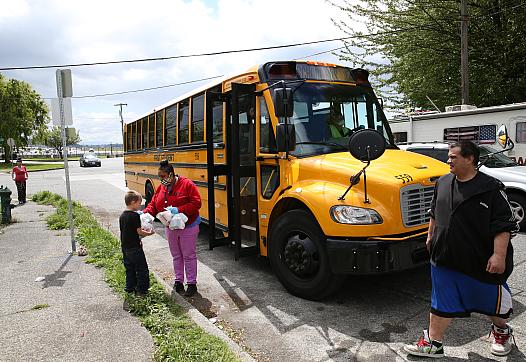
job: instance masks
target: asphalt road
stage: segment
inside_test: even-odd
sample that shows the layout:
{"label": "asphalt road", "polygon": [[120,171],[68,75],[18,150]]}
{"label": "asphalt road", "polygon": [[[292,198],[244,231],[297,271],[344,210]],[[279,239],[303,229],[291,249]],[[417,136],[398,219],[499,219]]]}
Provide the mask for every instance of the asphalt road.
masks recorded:
{"label": "asphalt road", "polygon": [[[427,267],[392,275],[373,277],[350,277],[337,294],[322,302],[305,301],[288,294],[274,276],[265,258],[247,257],[235,262],[232,248],[222,247],[209,252],[206,237],[206,228],[203,228],[198,247],[200,296],[192,301],[206,316],[219,318],[225,327],[236,333],[236,338],[248,347],[257,359],[276,361],[376,361],[417,360],[400,351],[403,345],[417,339],[428,322],[430,279]],[[103,159],[102,168],[79,168],[77,161],[70,164],[73,197],[91,209],[103,225],[117,233],[117,218],[123,208],[124,180],[122,158],[116,159]],[[456,361],[472,360],[477,361],[526,360],[525,355],[516,349],[506,358],[493,357],[489,351],[490,344],[488,336],[490,325],[484,316],[476,315],[468,319],[456,320],[449,329],[445,339],[447,360]],[[514,301],[514,314],[511,320],[519,346],[526,344],[526,277],[526,235],[519,235],[513,241],[515,249],[515,270],[509,281]],[[30,173],[28,193],[46,190],[65,195],[64,170]],[[170,254],[159,239],[148,254],[149,264],[167,279],[171,279]],[[7,184],[15,191],[14,185],[7,174],[0,174],[0,184]],[[164,236],[160,227],[159,234]]]}

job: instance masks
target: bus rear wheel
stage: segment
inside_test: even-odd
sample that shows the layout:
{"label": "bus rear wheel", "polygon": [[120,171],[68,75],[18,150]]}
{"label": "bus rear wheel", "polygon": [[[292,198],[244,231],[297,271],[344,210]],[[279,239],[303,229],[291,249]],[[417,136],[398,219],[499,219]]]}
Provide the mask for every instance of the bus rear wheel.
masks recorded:
{"label": "bus rear wheel", "polygon": [[317,222],[309,212],[304,210],[292,210],[281,215],[272,228],[269,243],[269,259],[273,270],[279,280],[290,293],[302,298],[312,300],[320,300],[330,295],[340,286],[344,279],[343,275],[336,275],[331,272],[326,248],[325,237]]}
{"label": "bus rear wheel", "polygon": [[155,191],[152,184],[149,182],[147,182],[145,190],[145,199],[146,197],[145,206],[146,206],[150,203],[154,195]]}

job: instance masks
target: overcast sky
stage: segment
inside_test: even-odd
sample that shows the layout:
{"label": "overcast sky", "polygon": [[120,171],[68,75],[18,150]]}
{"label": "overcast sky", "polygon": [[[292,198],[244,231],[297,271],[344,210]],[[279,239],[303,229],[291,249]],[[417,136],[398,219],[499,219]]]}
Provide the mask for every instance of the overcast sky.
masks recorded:
{"label": "overcast sky", "polygon": [[[333,25],[331,18],[344,18],[340,11],[323,0],[162,0],[136,1],[96,0],[84,1],[36,0],[0,0],[0,68],[9,67],[78,63],[160,57],[279,45],[341,37],[346,35]],[[302,57],[342,46],[341,41],[286,49],[141,63],[76,67],[72,68],[74,96],[96,95],[161,86],[242,71],[251,66],[273,60],[288,60]],[[128,103],[124,109],[124,119],[128,122],[162,104],[208,82],[194,84],[138,93],[72,100],[74,125],[80,133],[83,144],[121,143],[120,123],[116,103]],[[44,98],[56,97],[55,69],[2,71],[6,77],[27,81]],[[329,53],[309,58],[315,60],[343,63]]]}

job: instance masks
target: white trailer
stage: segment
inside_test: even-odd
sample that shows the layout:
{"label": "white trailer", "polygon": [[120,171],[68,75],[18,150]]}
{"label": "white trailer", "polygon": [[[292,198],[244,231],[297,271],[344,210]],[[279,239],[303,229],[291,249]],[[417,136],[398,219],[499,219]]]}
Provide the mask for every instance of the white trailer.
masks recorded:
{"label": "white trailer", "polygon": [[478,143],[492,145],[496,148],[500,148],[496,143],[496,133],[500,125],[506,124],[510,138],[515,142],[515,148],[506,154],[520,165],[526,165],[526,102],[499,106],[476,108],[469,106],[457,106],[447,107],[447,112],[440,113],[434,112],[404,117],[390,121],[390,126],[398,142],[436,142],[463,140],[471,140]]}

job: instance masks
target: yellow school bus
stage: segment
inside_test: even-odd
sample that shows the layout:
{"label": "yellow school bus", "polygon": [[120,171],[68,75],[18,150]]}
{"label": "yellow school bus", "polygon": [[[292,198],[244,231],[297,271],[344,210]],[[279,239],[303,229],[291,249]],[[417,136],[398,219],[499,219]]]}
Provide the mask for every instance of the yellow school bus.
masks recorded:
{"label": "yellow school bus", "polygon": [[[267,257],[277,277],[290,293],[309,299],[321,299],[338,289],[345,275],[379,274],[413,268],[429,261],[425,244],[429,208],[436,179],[449,171],[447,165],[427,157],[399,150],[395,145],[388,122],[369,82],[367,71],[319,62],[280,61],[266,63],[196,90],[158,107],[125,126],[125,177],[128,188],[141,192],[149,203],[159,182],[157,172],[160,160],[169,159],[177,173],[191,179],[199,188],[203,202],[201,215],[208,227],[210,249],[222,245],[232,246],[236,259],[245,254],[254,253]],[[349,152],[353,147],[365,157],[359,157]],[[369,139],[376,139],[376,145],[369,144]],[[373,158],[376,148],[383,148]]]}

